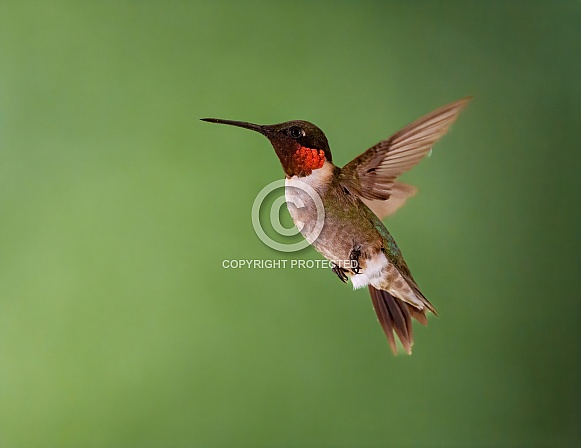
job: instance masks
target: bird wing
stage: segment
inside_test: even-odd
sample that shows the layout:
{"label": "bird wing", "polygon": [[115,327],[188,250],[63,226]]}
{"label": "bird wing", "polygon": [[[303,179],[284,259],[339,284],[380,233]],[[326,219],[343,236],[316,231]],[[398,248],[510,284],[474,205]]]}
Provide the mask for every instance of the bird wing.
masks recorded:
{"label": "bird wing", "polygon": [[394,182],[391,189],[390,198],[387,200],[373,200],[361,198],[362,202],[366,205],[382,220],[386,217],[395,213],[406,201],[417,193],[417,188],[414,186],[400,182]]}
{"label": "bird wing", "polygon": [[347,164],[342,168],[339,177],[341,184],[363,199],[376,200],[387,200],[392,196],[395,179],[403,173],[409,170],[423,158],[430,150],[435,142],[444,135],[471,98],[467,97],[442,107],[415,121],[402,129],[386,140],[381,141]]}

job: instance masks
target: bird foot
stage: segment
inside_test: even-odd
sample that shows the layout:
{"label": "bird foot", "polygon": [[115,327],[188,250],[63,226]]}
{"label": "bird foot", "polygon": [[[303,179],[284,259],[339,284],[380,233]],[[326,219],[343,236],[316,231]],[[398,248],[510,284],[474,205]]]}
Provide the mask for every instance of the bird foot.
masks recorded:
{"label": "bird foot", "polygon": [[334,272],[342,282],[347,283],[348,279],[346,275],[345,274],[346,270],[342,268],[337,265],[338,264],[333,263],[332,272]]}
{"label": "bird foot", "polygon": [[349,256],[351,263],[351,270],[355,275],[359,274],[361,270],[360,271],[359,261],[361,254],[360,246],[355,246],[351,251]]}

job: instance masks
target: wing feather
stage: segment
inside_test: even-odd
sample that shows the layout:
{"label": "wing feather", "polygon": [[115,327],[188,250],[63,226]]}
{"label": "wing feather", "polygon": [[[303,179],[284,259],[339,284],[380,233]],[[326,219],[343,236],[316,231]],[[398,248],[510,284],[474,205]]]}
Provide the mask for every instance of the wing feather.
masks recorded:
{"label": "wing feather", "polygon": [[456,119],[459,113],[467,104],[471,98],[467,97],[442,107],[417,120],[400,130],[388,139],[378,143],[350,162],[341,169],[340,180],[343,185],[362,198],[372,200],[388,200],[391,196],[396,178],[416,165],[431,149],[435,142],[445,134]]}
{"label": "wing feather", "polygon": [[408,199],[416,194],[417,188],[411,185],[405,184],[401,182],[395,182],[391,190],[389,200],[371,200],[362,198],[363,202],[381,219],[391,215],[397,211]]}

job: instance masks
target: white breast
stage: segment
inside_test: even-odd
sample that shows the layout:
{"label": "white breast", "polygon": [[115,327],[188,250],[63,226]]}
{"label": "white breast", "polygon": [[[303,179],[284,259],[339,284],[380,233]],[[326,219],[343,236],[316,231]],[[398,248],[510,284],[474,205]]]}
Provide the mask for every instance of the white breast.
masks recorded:
{"label": "white breast", "polygon": [[301,177],[295,176],[285,179],[285,197],[289,212],[296,226],[311,244],[319,234],[324,223],[325,214],[324,205],[321,198],[333,174],[334,165],[326,161],[322,167],[313,171],[310,175]]}

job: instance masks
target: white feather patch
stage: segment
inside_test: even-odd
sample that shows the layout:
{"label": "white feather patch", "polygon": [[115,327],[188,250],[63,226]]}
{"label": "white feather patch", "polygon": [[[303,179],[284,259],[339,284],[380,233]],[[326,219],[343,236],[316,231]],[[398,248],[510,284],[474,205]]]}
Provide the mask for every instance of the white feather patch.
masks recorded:
{"label": "white feather patch", "polygon": [[332,163],[325,161],[322,167],[314,170],[309,175],[301,177],[295,176],[285,179],[286,186],[301,188],[301,183],[305,183],[310,186],[316,189],[322,187],[326,186],[329,182],[333,174],[333,169],[334,167]]}
{"label": "white feather patch", "polygon": [[383,279],[382,275],[386,266],[388,265],[388,260],[383,252],[379,252],[367,261],[365,268],[361,270],[360,274],[353,275],[351,279],[354,289],[363,288],[369,284],[381,290],[381,284]]}

